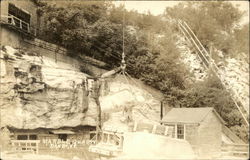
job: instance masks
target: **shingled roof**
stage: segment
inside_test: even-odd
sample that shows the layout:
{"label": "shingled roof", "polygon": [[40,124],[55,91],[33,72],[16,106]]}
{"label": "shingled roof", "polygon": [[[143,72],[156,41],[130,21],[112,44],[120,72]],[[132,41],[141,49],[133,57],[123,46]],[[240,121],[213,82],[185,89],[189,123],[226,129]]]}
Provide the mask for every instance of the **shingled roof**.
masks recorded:
{"label": "shingled roof", "polygon": [[217,117],[219,118],[222,123],[224,123],[224,122],[217,112],[211,107],[206,107],[202,108],[174,108],[172,109],[163,117],[162,122],[165,123],[198,123],[202,122],[205,118],[210,112],[214,112]]}

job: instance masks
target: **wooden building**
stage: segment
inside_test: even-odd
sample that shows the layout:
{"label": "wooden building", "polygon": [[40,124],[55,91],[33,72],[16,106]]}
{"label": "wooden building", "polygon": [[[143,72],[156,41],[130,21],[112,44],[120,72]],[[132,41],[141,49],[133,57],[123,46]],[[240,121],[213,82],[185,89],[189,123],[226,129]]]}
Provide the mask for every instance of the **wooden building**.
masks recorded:
{"label": "wooden building", "polygon": [[173,131],[171,136],[175,138],[187,140],[191,145],[194,151],[199,157],[208,158],[219,157],[221,153],[222,139],[222,133],[223,135],[222,128],[225,124],[222,119],[214,109],[209,107],[204,108],[174,108],[169,111],[162,119],[162,123],[167,126]]}
{"label": "wooden building", "polygon": [[39,151],[44,151],[50,149],[57,149],[55,150],[61,149],[65,149],[78,148],[84,146],[89,143],[91,137],[90,136],[91,131],[95,131],[95,127],[91,126],[78,126],[76,127],[65,127],[57,129],[40,128],[34,129],[19,129],[8,127],[8,129],[10,133],[9,138],[10,136],[10,142],[13,148],[17,148],[15,150],[26,151],[29,149],[32,151],[36,151],[37,154],[39,149]]}

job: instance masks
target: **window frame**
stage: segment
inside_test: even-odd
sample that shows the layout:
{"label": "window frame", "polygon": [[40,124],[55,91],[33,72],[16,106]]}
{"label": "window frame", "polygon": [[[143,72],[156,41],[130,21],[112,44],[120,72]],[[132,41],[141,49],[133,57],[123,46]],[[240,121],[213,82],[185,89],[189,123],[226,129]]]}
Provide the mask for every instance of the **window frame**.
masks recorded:
{"label": "window frame", "polygon": [[31,14],[18,7],[14,4],[12,3],[8,3],[8,16],[10,16],[10,19],[9,17],[8,22],[23,30],[28,32],[30,31],[31,19]]}
{"label": "window frame", "polygon": [[29,140],[37,140],[38,138],[39,137],[35,134],[30,134],[29,136]]}
{"label": "window frame", "polygon": [[[175,132],[175,137],[178,139],[184,139],[185,141],[186,137],[186,128],[185,124],[176,124],[175,127],[176,127]],[[184,133],[179,133],[181,131]],[[178,128],[178,127],[182,127],[183,128]]]}
{"label": "window frame", "polygon": [[16,137],[17,140],[29,140],[29,135],[27,134],[18,134]]}
{"label": "window frame", "polygon": [[[33,134],[32,132],[32,134],[28,133],[20,133],[16,134],[15,138],[16,136],[16,140],[34,140],[38,140],[38,135],[37,134]],[[20,137],[25,137],[27,138],[22,138],[20,139]],[[30,137],[35,137],[35,139],[33,138]]]}

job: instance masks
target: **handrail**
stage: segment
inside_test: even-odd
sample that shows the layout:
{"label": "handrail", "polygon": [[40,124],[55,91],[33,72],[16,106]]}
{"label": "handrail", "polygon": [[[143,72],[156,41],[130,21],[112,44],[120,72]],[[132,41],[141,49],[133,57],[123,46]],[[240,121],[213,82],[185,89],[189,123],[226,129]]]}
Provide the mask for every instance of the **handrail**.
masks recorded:
{"label": "handrail", "polygon": [[[30,27],[29,29],[30,24],[18,18],[13,15],[9,14],[9,17],[7,17],[11,19],[11,23],[14,23],[14,25],[20,28],[26,30],[26,29],[23,28],[26,28],[26,27],[27,26],[27,33],[28,32],[30,32]],[[20,22],[17,24],[16,23],[16,21]],[[23,24],[27,25],[25,27],[24,25]],[[18,25],[19,24],[19,27]]]}
{"label": "handrail", "polygon": [[28,25],[30,24],[26,22],[17,17],[13,15],[9,14],[9,17],[16,19],[26,24],[27,25]]}
{"label": "handrail", "polygon": [[[196,48],[197,46],[197,48],[201,54],[202,52],[202,51],[199,47],[195,42],[195,41],[188,31],[182,24],[179,20],[178,24],[179,23],[181,27],[185,30],[190,37],[189,41],[191,38],[191,43],[192,41]],[[209,62],[205,56],[203,54],[202,57],[198,56],[202,59],[202,58],[205,59],[206,63],[205,67],[207,68],[210,67],[206,65],[210,63]],[[183,30],[181,31],[185,33]],[[204,61],[203,59],[202,61]]]}
{"label": "handrail", "polygon": [[[223,81],[227,81],[221,77],[221,73],[219,73],[220,71],[218,67],[213,60],[206,50],[197,37],[191,29],[187,24],[186,22],[179,20],[178,21],[178,25],[181,31],[187,40],[193,42],[193,43],[198,50],[200,54],[197,55],[202,56],[203,62],[206,61],[205,66],[206,68],[210,67],[208,65],[210,64],[212,70],[219,79],[225,89],[232,91],[228,93],[230,93],[231,97],[237,108],[240,112],[247,125],[249,126],[249,123],[247,119],[249,112],[244,106],[242,101],[238,94]],[[245,111],[247,115],[246,114],[245,116],[240,107],[241,105],[244,111]],[[189,35],[190,38],[189,39],[187,35]],[[240,102],[240,105],[237,103]],[[185,33],[186,31],[186,35]],[[197,43],[198,41],[198,45]],[[207,55],[204,55],[205,54]],[[234,97],[235,96],[237,97]]]}
{"label": "handrail", "polygon": [[35,27],[33,27],[28,23],[13,15],[9,14],[10,15],[1,15],[1,19],[0,20],[2,23],[9,24],[18,28],[28,33],[36,35],[36,31]]}
{"label": "handrail", "polygon": [[[188,37],[188,36],[181,28],[180,30],[184,36],[188,41],[192,46],[192,42]],[[199,55],[198,57],[202,62],[202,59]],[[208,69],[208,68],[205,64],[205,68]]]}

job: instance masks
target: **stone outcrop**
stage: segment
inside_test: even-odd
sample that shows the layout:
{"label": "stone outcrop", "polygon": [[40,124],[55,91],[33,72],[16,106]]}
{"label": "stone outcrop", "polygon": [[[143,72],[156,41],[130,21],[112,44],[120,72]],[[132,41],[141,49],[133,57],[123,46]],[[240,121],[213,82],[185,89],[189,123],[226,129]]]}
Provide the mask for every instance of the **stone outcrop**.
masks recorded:
{"label": "stone outcrop", "polygon": [[[40,56],[35,53],[26,52],[14,49],[9,46],[4,46],[1,51],[1,79],[0,83],[1,89],[0,95],[1,126],[10,126],[15,128],[24,129],[47,128],[58,128],[66,126],[74,127],[80,125],[89,125],[96,126],[97,108],[94,99],[90,96],[86,82],[88,75],[84,73],[80,72],[80,68],[76,68],[73,64],[68,64],[58,63],[53,59],[46,56]],[[155,97],[157,91],[149,88],[139,81],[127,77],[127,80],[122,76],[116,76],[105,80],[106,85],[105,90],[105,95],[100,97],[100,101],[103,113],[110,113],[110,118],[104,121],[112,121],[116,118],[111,116],[118,114],[119,116],[118,122],[124,121],[124,108],[132,106],[133,110],[134,120],[141,121],[149,120],[150,121],[158,121],[160,112],[160,99]]]}
{"label": "stone outcrop", "polygon": [[[117,76],[110,81],[109,86],[109,94],[100,98],[101,103],[103,112],[109,114],[108,119],[104,123],[104,127],[111,126],[115,128],[115,129],[126,130],[130,122],[141,122],[155,124],[159,124],[160,118],[160,102],[162,95],[157,91],[145,85],[141,82],[137,80],[127,77],[126,76],[126,81],[124,76]],[[130,117],[130,120],[127,118]]]}
{"label": "stone outcrop", "polygon": [[196,81],[203,81],[207,76],[208,75],[206,70],[201,61],[196,53],[192,51],[192,47],[189,43],[188,45],[184,37],[178,36],[178,40],[176,44],[176,45],[180,52],[180,56],[179,61],[185,64],[188,69],[193,76],[187,78],[190,80],[195,82]]}
{"label": "stone outcrop", "polygon": [[58,65],[51,59],[44,57],[40,57],[33,53],[33,55],[27,55],[27,53],[16,50],[6,45],[1,51],[1,97],[0,103],[1,115],[1,126],[6,126],[6,125],[18,128],[32,129],[41,127],[48,128],[58,128],[64,126],[91,125],[95,125],[94,116],[95,112],[88,108],[88,102],[84,85],[87,75],[78,71],[78,70],[72,67],[71,69]]}

